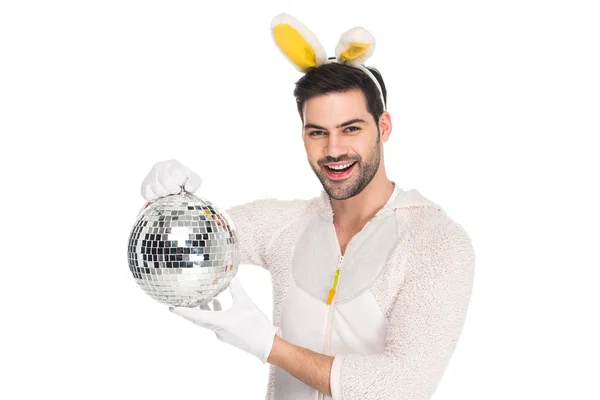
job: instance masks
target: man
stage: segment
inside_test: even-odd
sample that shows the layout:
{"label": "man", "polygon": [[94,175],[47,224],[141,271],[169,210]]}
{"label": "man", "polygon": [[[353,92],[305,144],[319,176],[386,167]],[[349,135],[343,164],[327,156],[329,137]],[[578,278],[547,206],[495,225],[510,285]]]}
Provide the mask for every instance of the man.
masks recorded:
{"label": "man", "polygon": [[[214,330],[219,338],[271,364],[267,399],[429,399],[440,381],[462,331],[472,287],[475,258],[468,234],[436,204],[415,190],[404,191],[386,176],[382,144],[389,139],[392,129],[390,113],[385,110],[386,92],[384,82],[377,70],[359,68],[337,61],[307,68],[303,77],[296,83],[295,94],[302,123],[302,133],[308,161],[323,187],[321,195],[310,200],[259,200],[227,210],[237,230],[242,264],[263,265],[272,275],[274,305],[272,322],[254,305],[235,278],[230,287],[234,302],[229,310],[192,309],[178,308],[171,310],[205,328]],[[183,185],[191,193],[200,187],[200,177],[175,160],[155,164],[142,185],[142,193],[147,200],[178,192]]]}

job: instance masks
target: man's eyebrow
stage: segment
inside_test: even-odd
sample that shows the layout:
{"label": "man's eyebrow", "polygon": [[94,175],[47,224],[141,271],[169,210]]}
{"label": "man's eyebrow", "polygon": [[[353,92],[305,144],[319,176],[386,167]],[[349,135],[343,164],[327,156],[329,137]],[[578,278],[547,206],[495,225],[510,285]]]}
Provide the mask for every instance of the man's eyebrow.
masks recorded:
{"label": "man's eyebrow", "polygon": [[311,128],[322,130],[326,130],[326,128],[320,126],[315,124],[309,123],[308,123],[304,125],[304,130]]}
{"label": "man's eyebrow", "polygon": [[[359,118],[356,118],[342,123],[336,126],[336,128],[340,128],[345,127],[349,125],[351,125],[355,123],[361,123],[366,124],[368,123],[364,120]],[[312,123],[308,123],[304,125],[304,130],[312,128],[322,130],[327,130],[327,129],[321,126]]]}
{"label": "man's eyebrow", "polygon": [[355,119],[350,120],[336,126],[336,128],[340,128],[343,127],[356,123],[361,123],[366,124],[368,123],[364,120],[359,118],[355,118]]}

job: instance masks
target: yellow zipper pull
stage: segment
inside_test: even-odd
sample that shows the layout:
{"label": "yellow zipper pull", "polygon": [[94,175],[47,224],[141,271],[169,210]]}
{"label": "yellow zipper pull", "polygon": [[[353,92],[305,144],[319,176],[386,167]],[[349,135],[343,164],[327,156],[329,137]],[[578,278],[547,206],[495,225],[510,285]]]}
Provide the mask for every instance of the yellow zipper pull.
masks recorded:
{"label": "yellow zipper pull", "polygon": [[329,292],[328,298],[326,303],[327,305],[331,304],[332,300],[335,295],[339,277],[340,271],[340,267],[341,263],[343,260],[343,256],[341,256],[340,259],[340,264],[339,264],[335,274],[334,279],[333,285]]}

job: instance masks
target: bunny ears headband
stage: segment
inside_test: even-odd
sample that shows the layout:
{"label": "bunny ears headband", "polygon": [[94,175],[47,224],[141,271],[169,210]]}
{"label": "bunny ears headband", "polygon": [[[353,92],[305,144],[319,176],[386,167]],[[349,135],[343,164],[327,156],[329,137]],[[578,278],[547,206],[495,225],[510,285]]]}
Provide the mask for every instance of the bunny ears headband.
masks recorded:
{"label": "bunny ears headband", "polygon": [[272,36],[280,50],[300,71],[305,72],[312,68],[332,62],[343,63],[360,69],[372,79],[379,91],[382,104],[386,108],[382,89],[376,78],[363,64],[373,54],[375,46],[375,39],[368,31],[360,27],[353,28],[342,34],[335,49],[336,57],[328,58],[323,47],[316,37],[306,26],[290,15],[284,13],[274,17],[271,24]]}

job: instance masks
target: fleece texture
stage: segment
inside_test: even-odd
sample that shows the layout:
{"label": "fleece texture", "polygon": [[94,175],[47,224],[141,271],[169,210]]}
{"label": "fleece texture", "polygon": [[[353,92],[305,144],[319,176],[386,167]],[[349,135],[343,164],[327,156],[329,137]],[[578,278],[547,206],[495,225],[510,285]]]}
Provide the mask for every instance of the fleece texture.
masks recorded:
{"label": "fleece texture", "polygon": [[[380,339],[382,345],[377,350],[359,351],[362,347],[349,342],[336,345],[330,380],[332,395],[322,398],[338,400],[392,399],[413,400],[430,399],[442,377],[458,341],[465,321],[474,278],[475,255],[471,240],[462,226],[449,217],[441,207],[421,194],[417,189],[411,189],[390,201],[376,214],[386,230],[395,225],[395,241],[378,268],[361,261],[361,268],[374,268],[371,278],[357,269],[341,279],[338,284],[356,287],[357,294],[347,293],[346,298],[361,298],[364,305],[365,295],[372,296],[374,307],[369,313],[380,313],[387,325]],[[271,272],[273,289],[273,324],[281,327],[282,318],[301,318],[295,315],[282,315],[284,310],[291,309],[292,293],[307,292],[312,300],[321,301],[297,284],[294,275],[300,276],[302,271],[293,272],[293,268],[308,268],[297,263],[298,246],[318,221],[324,226],[333,225],[333,210],[328,196],[323,189],[320,196],[307,200],[261,199],[226,210],[236,230],[241,256],[240,263],[259,265]],[[316,399],[317,392],[271,364],[266,399]],[[378,247],[377,232],[368,233],[365,229],[361,240]],[[369,328],[357,325],[337,329],[363,331]],[[317,282],[314,287],[326,287],[330,282]],[[303,253],[312,250],[302,248]]]}

